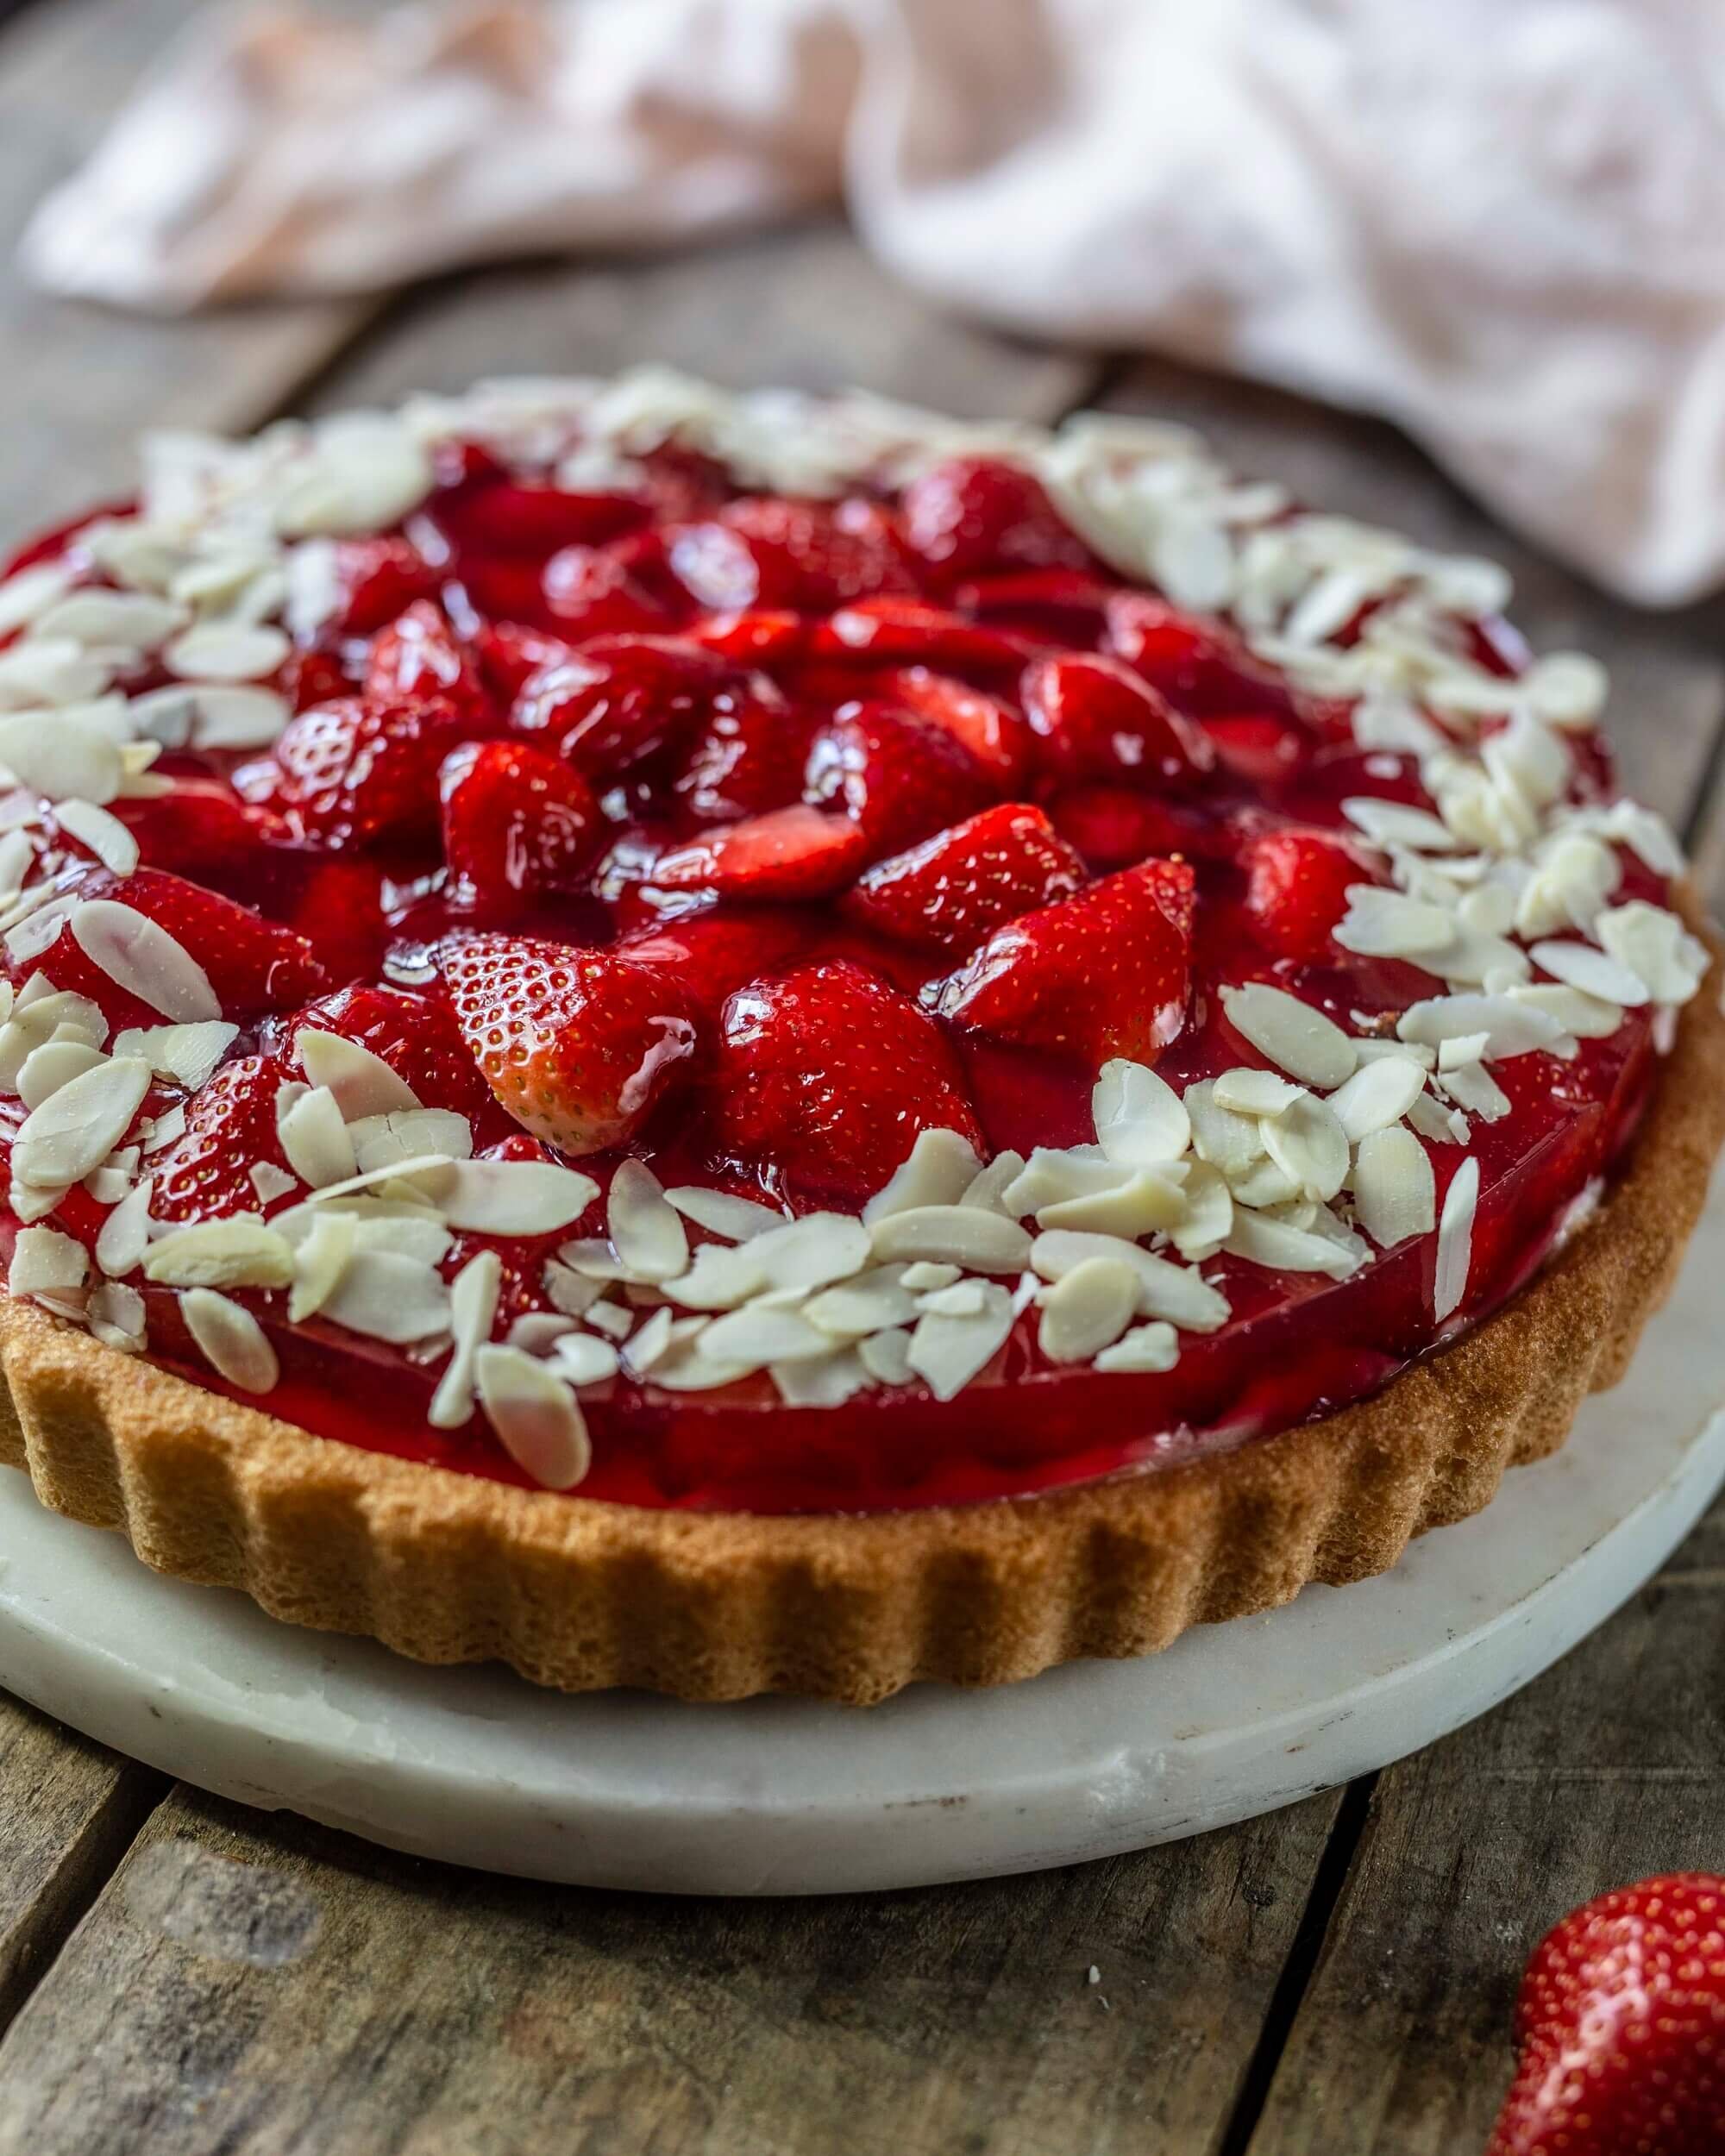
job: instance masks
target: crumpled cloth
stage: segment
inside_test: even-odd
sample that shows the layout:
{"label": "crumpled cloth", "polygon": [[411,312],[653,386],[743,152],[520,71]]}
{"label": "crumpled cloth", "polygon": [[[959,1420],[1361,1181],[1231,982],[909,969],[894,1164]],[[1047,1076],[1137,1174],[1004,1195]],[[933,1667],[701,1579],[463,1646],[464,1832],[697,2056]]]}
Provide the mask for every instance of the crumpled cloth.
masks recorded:
{"label": "crumpled cloth", "polygon": [[85,168],[41,204],[23,244],[28,268],[58,291],[169,312],[242,296],[351,291],[524,249],[626,248],[775,220],[843,197],[862,240],[890,269],[945,305],[1055,342],[1153,350],[1276,382],[1396,420],[1501,517],[1608,585],[1647,603],[1679,603],[1725,580],[1725,9],[1670,0],[431,0],[352,27],[296,9],[217,9],[166,55]]}

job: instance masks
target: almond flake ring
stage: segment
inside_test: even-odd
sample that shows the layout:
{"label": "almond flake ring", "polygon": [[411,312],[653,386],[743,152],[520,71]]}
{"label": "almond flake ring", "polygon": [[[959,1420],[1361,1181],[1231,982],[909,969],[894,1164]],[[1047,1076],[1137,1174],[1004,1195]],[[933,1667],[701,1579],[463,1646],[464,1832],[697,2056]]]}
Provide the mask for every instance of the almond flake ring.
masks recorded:
{"label": "almond flake ring", "polygon": [[28,1470],[41,1501],[76,1520],[120,1530],[153,1567],[199,1583],[243,1589],[279,1619],[377,1638],[401,1653],[438,1664],[501,1658],[532,1681],[574,1691],[629,1685],[709,1702],[781,1690],[869,1704],[920,1678],[974,1684],[1013,1682],[1077,1657],[1125,1657],[1163,1648],[1191,1624],[1231,1619],[1283,1603],[1311,1580],[1339,1585],[1388,1570],[1415,1533],[1471,1515],[1490,1501],[1506,1470],[1559,1449],[1586,1393],[1616,1384],[1675,1274],[1725,1132],[1725,1018],[1719,1007],[1721,943],[1709,937],[1716,964],[1688,1007],[1627,1161],[1596,1213],[1526,1290],[1469,1335],[1409,1369],[1377,1396],[1289,1432],[1183,1466],[1019,1500],[869,1515],[775,1517],[648,1510],[495,1484],[325,1440],[111,1349],[24,1302],[0,1297],[0,1359],[9,1391],[0,1416],[0,1461]]}

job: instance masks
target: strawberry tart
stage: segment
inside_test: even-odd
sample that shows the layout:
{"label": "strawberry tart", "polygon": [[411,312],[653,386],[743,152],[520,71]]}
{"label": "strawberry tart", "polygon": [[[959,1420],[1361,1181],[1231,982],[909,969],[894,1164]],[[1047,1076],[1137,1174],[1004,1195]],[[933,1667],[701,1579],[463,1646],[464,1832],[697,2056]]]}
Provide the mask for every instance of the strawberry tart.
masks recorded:
{"label": "strawberry tart", "polygon": [[969,426],[862,397],[734,396],[656,369],[613,381],[515,381],[225,442],[174,433],[147,442],[139,492],[30,545],[0,580],[1,1453],[60,1511],[122,1530],[148,1564],[434,1661],[499,1658],[555,1686],[643,1685],[714,1700],[783,1688],[863,1702],[920,1677],[1000,1682],[1075,1656],[1120,1654],[1391,1564],[1413,1534],[1486,1503],[1506,1467],[1557,1447],[1585,1392],[1618,1377],[1696,1220],[1725,1118],[1714,954],[1666,825],[1618,793],[1598,727],[1607,684],[1582,655],[1529,653],[1505,622],[1506,577],[1236,479],[1184,430],[1089,414],[1054,430]]}

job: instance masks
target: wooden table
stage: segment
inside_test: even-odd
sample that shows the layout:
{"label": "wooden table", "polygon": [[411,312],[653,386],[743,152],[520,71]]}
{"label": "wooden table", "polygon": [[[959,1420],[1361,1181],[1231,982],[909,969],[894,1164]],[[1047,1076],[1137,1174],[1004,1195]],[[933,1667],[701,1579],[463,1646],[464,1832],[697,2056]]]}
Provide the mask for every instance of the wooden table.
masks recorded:
{"label": "wooden table", "polygon": [[[387,1856],[336,1833],[208,1800],[0,1698],[0,2156],[1033,2156],[1130,2152],[1474,2153],[1508,2074],[1510,2004],[1525,1951],[1557,1914],[1604,1886],[1653,1869],[1725,1862],[1725,1505],[1631,1605],[1550,1674],[1484,1720],[1396,1767],[1258,1821],[1133,1858],[1007,1883],[821,1902],[678,1903],[498,1881]],[[14,533],[114,489],[144,423],[249,428],[277,414],[462,385],[482,372],[605,370],[650,356],[736,383],[862,384],[966,413],[1051,419],[1085,401],[1196,420],[1243,466],[1289,479],[1308,498],[1509,561],[1535,642],[1590,647],[1613,665],[1615,733],[1628,783],[1685,830],[1713,891],[1725,889],[1725,645],[1717,607],[1653,617],[1606,600],[1493,528],[1389,428],[1157,364],[1022,348],[938,317],[882,280],[834,225],[624,267],[515,266],[456,279],[393,299],[241,311],[184,325],[113,317],[43,300],[9,266],[13,232],[185,12],[185,0],[0,0],[0,532]]]}

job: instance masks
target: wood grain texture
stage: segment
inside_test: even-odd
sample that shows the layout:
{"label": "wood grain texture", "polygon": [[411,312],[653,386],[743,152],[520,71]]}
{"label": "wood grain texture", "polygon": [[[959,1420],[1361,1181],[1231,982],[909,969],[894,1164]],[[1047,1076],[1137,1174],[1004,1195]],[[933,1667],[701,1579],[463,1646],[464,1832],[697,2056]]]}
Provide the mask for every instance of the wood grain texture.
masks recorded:
{"label": "wood grain texture", "polygon": [[145,66],[197,10],[196,0],[59,0],[25,9],[0,31],[0,371],[13,421],[6,427],[4,467],[0,472],[0,542],[130,486],[135,434],[146,424],[248,427],[268,416],[376,310],[370,300],[229,310],[186,322],[156,320],[56,300],[30,285],[16,260],[16,240],[42,193],[76,167]]}
{"label": "wood grain texture", "polygon": [[1314,1980],[1283,2053],[1250,2156],[1330,2156],[1345,2121],[1344,2150],[1394,2150],[1397,2156],[1471,2156],[1482,2146],[1511,2072],[1510,2021],[1521,1971],[1535,1942],[1561,1914],[1605,1889],[1660,1870],[1725,1868],[1719,1763],[1725,1737],[1725,1503],[1653,1581],[1584,1645],[1494,1714],[1383,1775]]}
{"label": "wood grain texture", "polygon": [[151,1807],[166,1789],[164,1779],[91,1743],[24,1706],[0,1697],[0,2029],[8,2025],[122,1853]]}
{"label": "wood grain texture", "polygon": [[543,1889],[386,1857],[330,1833],[179,1792],[155,1816],[0,2048],[0,2156],[122,2156],[172,2149],[176,2156],[492,2156],[526,2149],[693,2156],[1094,2156],[1154,2148],[1197,2156],[1217,2147],[1333,1814],[1333,1798],[1146,1855],[1010,1882],[829,1902],[701,1903]]}
{"label": "wood grain texture", "polygon": [[1608,722],[1626,789],[1683,825],[1689,817],[1725,722],[1725,605],[1718,603],[1657,615],[1611,599],[1501,530],[1400,432],[1383,421],[1337,411],[1278,391],[1196,373],[1170,362],[1140,361],[1126,371],[1106,401],[1120,409],[1155,412],[1198,426],[1240,470],[1283,480],[1308,503],[1384,524],[1448,551],[1484,555],[1508,566],[1515,579],[1513,618],[1538,650],[1581,649],[1602,657],[1612,671],[1613,692]]}

